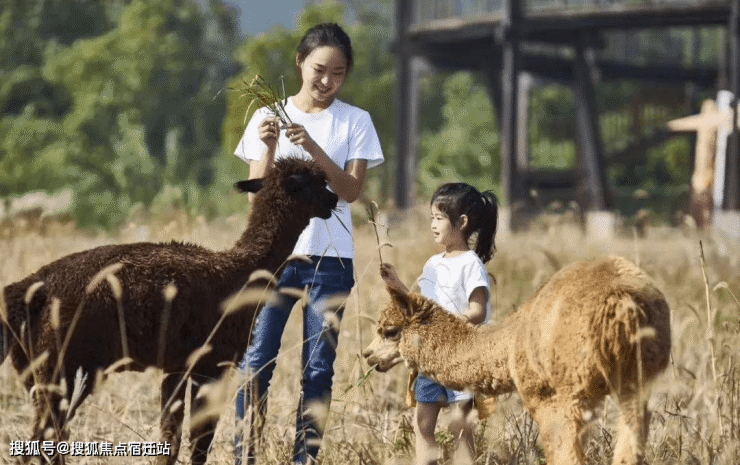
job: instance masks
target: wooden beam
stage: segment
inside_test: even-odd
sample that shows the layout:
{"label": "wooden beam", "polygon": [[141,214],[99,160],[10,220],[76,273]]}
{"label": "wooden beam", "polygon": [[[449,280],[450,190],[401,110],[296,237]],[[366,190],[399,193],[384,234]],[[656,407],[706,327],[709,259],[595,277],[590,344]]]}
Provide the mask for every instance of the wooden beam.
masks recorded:
{"label": "wooden beam", "polygon": [[620,10],[612,10],[608,9],[587,11],[570,11],[554,10],[538,12],[534,11],[527,14],[526,20],[522,24],[522,33],[525,37],[538,32],[573,31],[574,35],[581,31],[602,31],[608,29],[644,29],[701,25],[726,25],[730,15],[730,8],[728,4],[717,4],[705,5],[685,5],[665,7],[633,7]]}
{"label": "wooden beam", "polygon": [[573,88],[575,98],[576,116],[580,159],[586,171],[589,196],[589,209],[597,211],[612,209],[612,202],[608,190],[606,171],[598,122],[598,114],[595,107],[593,84],[593,74],[596,68],[589,59],[588,53],[590,45],[585,32],[576,50],[575,78]]}
{"label": "wooden beam", "polygon": [[[501,86],[502,94],[501,144],[502,164],[502,185],[506,202],[510,208],[518,201],[525,199],[522,176],[517,167],[516,154],[518,134],[517,120],[518,112],[518,79],[520,68],[520,58],[518,24],[521,17],[520,2],[516,0],[505,0],[506,17],[501,30],[502,42]],[[510,224],[505,226],[511,229],[517,229],[519,225],[515,223],[514,215],[510,215]]]}
{"label": "wooden beam", "polygon": [[[410,43],[413,54],[424,56],[435,68],[447,70],[488,70],[493,63],[499,63],[501,59],[499,46],[493,36],[487,39],[467,42],[437,43],[432,44]],[[598,69],[602,79],[636,79],[657,82],[690,82],[705,88],[715,88],[717,77],[717,67],[689,67],[665,65],[636,65],[604,60],[596,60],[595,64]],[[520,52],[520,70],[561,82],[569,82],[572,78],[573,68],[575,64],[573,60],[538,54]],[[459,53],[465,49],[468,53]],[[482,60],[482,56],[489,58]]]}
{"label": "wooden beam", "polygon": [[400,209],[406,209],[412,206],[413,202],[416,173],[416,165],[418,101],[417,95],[418,81],[412,66],[412,55],[405,32],[410,21],[411,12],[405,1],[396,0],[396,35],[398,43],[396,53],[396,113],[397,117],[395,205]]}
{"label": "wooden beam", "polygon": [[[732,11],[730,3],[736,0],[730,0],[725,3],[693,5],[634,6],[622,9],[572,10],[562,9],[536,10],[523,12],[519,6],[518,31],[521,40],[534,40],[555,43],[577,44],[579,32],[586,31],[601,31],[611,29],[646,29],[703,25],[727,25]],[[487,36],[500,27],[504,27],[509,18],[509,0],[505,0],[503,8],[496,12],[477,18],[454,17],[426,21],[412,25],[408,30],[409,38],[427,40],[433,35],[444,41],[452,41]]]}

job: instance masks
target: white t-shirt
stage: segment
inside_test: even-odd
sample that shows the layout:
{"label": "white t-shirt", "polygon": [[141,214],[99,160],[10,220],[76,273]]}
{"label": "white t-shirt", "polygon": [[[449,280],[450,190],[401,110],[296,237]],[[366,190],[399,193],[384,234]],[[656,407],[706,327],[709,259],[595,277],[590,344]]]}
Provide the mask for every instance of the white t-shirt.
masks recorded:
{"label": "white t-shirt", "polygon": [[[422,295],[433,300],[441,305],[448,311],[455,314],[463,314],[469,307],[469,300],[473,290],[479,287],[484,287],[490,296],[490,284],[487,270],[481,259],[472,249],[462,254],[451,258],[444,253],[432,256],[425,265],[421,276],[418,281],[420,289]],[[485,321],[488,321],[490,314],[490,299],[487,299]]]}
{"label": "white t-shirt", "polygon": [[[285,106],[286,111],[293,123],[303,125],[310,136],[340,168],[345,169],[349,160],[360,159],[368,160],[368,168],[378,165],[384,160],[378,136],[368,112],[336,99],[328,108],[318,113],[305,113],[294,106],[292,96]],[[348,201],[340,199],[334,215],[328,220],[313,218],[307,228],[302,232],[294,249],[296,254],[354,258],[352,218]],[[246,128],[244,134],[235,151],[235,155],[248,162],[259,160],[267,148],[258,135],[258,126],[267,117],[273,115],[264,107],[256,111]],[[281,130],[275,154],[276,159],[291,157],[311,159],[310,155],[301,147],[290,142],[285,134],[285,130]]]}

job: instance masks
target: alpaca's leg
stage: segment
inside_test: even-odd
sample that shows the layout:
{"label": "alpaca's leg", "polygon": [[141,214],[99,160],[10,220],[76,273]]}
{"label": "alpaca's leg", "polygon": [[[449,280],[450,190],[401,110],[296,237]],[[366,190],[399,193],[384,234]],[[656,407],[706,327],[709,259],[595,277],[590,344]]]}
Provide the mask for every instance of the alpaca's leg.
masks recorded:
{"label": "alpaca's leg", "polygon": [[182,378],[180,375],[172,374],[166,374],[161,386],[161,401],[162,409],[160,422],[161,438],[161,442],[170,444],[170,456],[158,456],[156,461],[157,465],[171,465],[175,463],[179,452],[181,437],[181,428],[184,416],[184,399],[185,385],[178,386]]}
{"label": "alpaca's leg", "polygon": [[[64,379],[59,383],[65,394],[61,394],[57,387],[53,387],[46,383],[41,382],[41,379],[48,379],[52,375],[40,376],[34,392],[33,398],[35,407],[34,434],[32,440],[45,441],[53,440],[56,445],[62,441],[66,441],[69,435],[66,425],[73,417],[77,409],[80,405],[92,391],[92,383],[88,380],[81,379],[76,387],[75,380],[76,372],[68,370]],[[56,454],[49,457],[41,447],[41,463],[64,464],[65,460],[64,455]]]}
{"label": "alpaca's leg", "polygon": [[192,453],[192,465],[201,465],[206,463],[211,444],[214,436],[218,420],[217,418],[210,417],[206,420],[200,421],[199,414],[208,408],[207,401],[204,397],[198,397],[199,387],[193,386],[191,393],[192,400],[191,417],[199,421],[199,423],[191,425],[190,430],[190,440],[193,446]]}
{"label": "alpaca's leg", "polygon": [[641,398],[635,391],[631,390],[622,393],[618,396],[618,400],[621,412],[617,435],[617,441],[615,446],[613,464],[618,465],[635,465],[644,463],[644,447],[647,435],[650,415],[645,401],[646,397]]}
{"label": "alpaca's leg", "polygon": [[558,403],[552,400],[546,400],[541,403],[531,412],[540,429],[541,439],[544,447],[548,465],[580,465],[585,463],[586,459],[580,440],[580,435],[583,425],[583,416],[579,409],[573,407],[574,403]]}
{"label": "alpaca's leg", "polygon": [[[61,413],[60,405],[62,398],[57,392],[51,392],[42,384],[38,384],[33,393],[33,400],[35,411],[33,430],[31,441],[38,441],[51,440],[57,443],[65,439],[63,416]],[[62,465],[65,463],[64,456],[59,454],[47,455],[42,448],[40,451],[41,455],[40,462],[45,464]],[[27,457],[26,461],[31,459],[31,457]]]}

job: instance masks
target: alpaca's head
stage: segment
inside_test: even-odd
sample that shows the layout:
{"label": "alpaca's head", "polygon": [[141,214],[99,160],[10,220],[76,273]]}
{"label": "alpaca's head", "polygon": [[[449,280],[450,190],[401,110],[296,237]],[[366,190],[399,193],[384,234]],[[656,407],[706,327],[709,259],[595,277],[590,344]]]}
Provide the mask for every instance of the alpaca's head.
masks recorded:
{"label": "alpaca's head", "polygon": [[429,322],[436,304],[432,300],[425,298],[419,294],[412,293],[407,294],[388,285],[387,289],[392,299],[383,308],[377,325],[375,338],[363,352],[368,364],[375,367],[378,372],[385,372],[404,360],[404,356],[415,351],[403,349],[410,345],[419,345],[421,341],[410,333],[409,329]]}
{"label": "alpaca's head", "polygon": [[326,173],[313,161],[291,158],[277,160],[266,177],[237,182],[234,186],[242,192],[256,193],[253,206],[253,211],[268,208],[267,214],[281,212],[293,214],[298,217],[305,216],[305,220],[315,217],[326,219],[330,218],[338,202],[338,196],[327,188],[328,180]]}

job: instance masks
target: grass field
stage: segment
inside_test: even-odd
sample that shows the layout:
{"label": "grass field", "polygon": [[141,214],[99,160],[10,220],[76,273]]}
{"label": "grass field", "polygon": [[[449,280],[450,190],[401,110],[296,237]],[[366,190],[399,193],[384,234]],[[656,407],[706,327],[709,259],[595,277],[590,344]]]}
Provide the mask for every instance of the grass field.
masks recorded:
{"label": "grass field", "polygon": [[[562,265],[576,260],[618,254],[637,262],[656,282],[671,306],[673,339],[672,364],[653,386],[650,404],[653,413],[647,449],[650,464],[740,464],[740,374],[737,368],[740,345],[740,247],[689,229],[648,228],[646,237],[638,238],[628,232],[608,241],[591,239],[570,223],[547,225],[544,221],[526,233],[499,236],[497,253],[488,267],[497,280],[493,292],[494,321],[510,313]],[[411,411],[403,407],[407,371],[400,365],[386,374],[373,373],[359,355],[371,338],[379,307],[387,297],[378,275],[379,256],[375,233],[363,211],[356,214],[357,286],[350,295],[341,328],[333,396],[321,455],[323,464],[411,464],[414,458]],[[39,228],[9,227],[0,232],[0,286],[14,282],[60,256],[108,243],[185,240],[219,250],[231,246],[246,225],[243,217],[207,221],[181,216],[168,223],[131,224],[113,236],[88,236],[69,226]],[[158,442],[159,383],[162,373],[155,371],[111,375],[82,406],[71,425],[70,442]],[[263,464],[289,463],[299,382],[300,336],[299,311],[292,312],[270,394],[267,423],[264,433]],[[497,414],[478,424],[478,464],[540,464],[545,462],[537,441],[537,428],[523,408],[517,394],[502,398]],[[429,255],[437,252],[428,232],[427,214],[423,208],[391,228],[385,238],[393,247],[382,249],[383,259],[395,264],[403,281],[412,284]],[[10,442],[29,439],[32,419],[32,402],[9,363],[0,366],[0,463],[11,462]],[[590,464],[610,464],[614,440],[611,427],[616,417],[611,400],[607,400],[590,422],[584,439]],[[232,440],[235,431],[232,396],[227,394],[220,406],[223,412],[209,464],[233,464]],[[81,456],[68,459],[75,464],[151,463],[153,457],[101,457]],[[444,431],[445,414],[438,435],[448,458],[451,439]],[[189,463],[189,458],[181,454],[180,463]]]}

